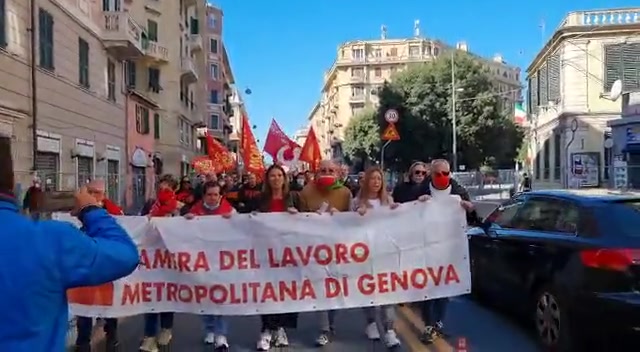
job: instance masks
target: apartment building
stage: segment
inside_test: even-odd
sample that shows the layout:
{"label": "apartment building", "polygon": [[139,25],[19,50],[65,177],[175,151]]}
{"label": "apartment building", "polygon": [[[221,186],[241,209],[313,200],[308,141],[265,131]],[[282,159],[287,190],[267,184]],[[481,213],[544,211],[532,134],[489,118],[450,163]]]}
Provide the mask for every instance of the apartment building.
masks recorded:
{"label": "apartment building", "polygon": [[[0,130],[13,137],[14,165],[19,189],[28,188],[34,169],[48,189],[71,189],[91,178],[107,178],[109,196],[115,200],[121,200],[123,185],[120,178],[126,171],[125,113],[126,97],[122,89],[122,70],[119,59],[104,50],[102,38],[104,21],[102,4],[87,1],[53,0],[41,0],[33,10],[35,17],[33,66],[31,61],[30,14],[29,2],[22,0],[5,0],[0,3],[0,73],[3,84],[0,88]],[[31,67],[34,71],[32,82]]]}
{"label": "apartment building", "polygon": [[[324,76],[320,100],[308,117],[310,125],[314,127],[324,157],[341,158],[345,129],[352,117],[368,105],[377,106],[377,92],[385,82],[390,80],[395,73],[402,70],[412,63],[426,62],[441,55],[452,48],[439,41],[421,37],[417,27],[415,37],[403,39],[387,39],[384,28],[382,39],[376,40],[346,42],[338,47],[336,60]],[[516,67],[508,65],[499,54],[490,59],[478,58],[483,61],[494,76],[497,93],[503,94],[505,112],[513,111],[514,103],[521,99],[520,69]],[[463,42],[457,43],[457,50],[468,51],[468,45]]]}
{"label": "apartment building", "polygon": [[[614,83],[619,80],[624,93],[640,90],[640,84],[637,73],[640,69],[640,8],[579,11],[569,13],[527,69],[529,127],[529,166],[538,187],[558,187],[562,186],[585,187],[612,184],[611,168],[612,160],[624,161],[634,159],[635,141],[631,116],[621,117],[622,104],[609,96]],[[616,136],[612,136],[611,126],[623,127]]]}
{"label": "apartment building", "polygon": [[306,141],[307,136],[309,132],[309,128],[307,126],[296,131],[293,136],[293,139],[298,145],[303,146]]}

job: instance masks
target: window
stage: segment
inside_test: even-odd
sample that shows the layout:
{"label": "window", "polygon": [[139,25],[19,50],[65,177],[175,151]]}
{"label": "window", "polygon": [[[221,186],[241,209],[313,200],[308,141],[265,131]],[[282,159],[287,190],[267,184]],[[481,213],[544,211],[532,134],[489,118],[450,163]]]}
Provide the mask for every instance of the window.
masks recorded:
{"label": "window", "polygon": [[120,5],[121,0],[103,0],[103,11],[108,12],[115,11],[113,12],[120,11],[121,9],[121,3]]}
{"label": "window", "polygon": [[540,151],[537,151],[535,158],[535,169],[534,171],[535,175],[535,179],[538,180],[540,179],[541,171],[541,158]]}
{"label": "window", "polygon": [[396,56],[398,55],[397,48],[391,48],[389,52],[389,56]]}
{"label": "window", "polygon": [[147,32],[148,40],[153,42],[157,42],[158,40],[158,23],[152,20],[148,20],[147,23]]}
{"label": "window", "polygon": [[211,114],[210,117],[209,126],[211,129],[218,130],[220,129],[220,118],[218,114]]}
{"label": "window", "polygon": [[156,68],[150,68],[148,69],[149,87],[148,85],[149,90],[155,93],[159,93],[161,89],[160,82],[160,70]]}
{"label": "window", "polygon": [[530,77],[529,82],[530,86],[529,90],[531,95],[530,98],[531,112],[535,114],[537,113],[539,105],[540,105],[539,94],[538,82],[537,73],[535,73]]}
{"label": "window", "polygon": [[193,141],[194,137],[194,130],[193,128],[188,121],[181,119],[179,120],[180,142],[180,143],[186,146],[192,146]]}
{"label": "window", "polygon": [[356,67],[358,68],[352,68],[351,71],[351,76],[354,77],[364,77],[364,68],[360,67]]}
{"label": "window", "polygon": [[360,86],[356,86],[352,87],[352,96],[357,97],[363,96],[364,94],[364,87]]}
{"label": "window", "polygon": [[[603,156],[604,158],[604,172],[603,176],[604,180],[609,180],[610,178],[610,173],[612,165],[612,152],[611,148],[604,148]],[[605,142],[608,139],[612,139],[612,133],[609,131],[605,131],[603,137],[603,147]]]}
{"label": "window", "polygon": [[220,79],[219,78],[219,68],[217,64],[210,64],[210,75],[211,79],[216,80]]}
{"label": "window", "polygon": [[216,54],[218,53],[218,40],[214,38],[210,38],[210,52]]}
{"label": "window", "polygon": [[199,22],[197,18],[191,17],[190,20],[190,34],[195,35],[200,34],[199,27]]}
{"label": "window", "polygon": [[382,77],[382,72],[381,68],[376,68],[375,67],[374,72],[375,77]]}
{"label": "window", "polygon": [[606,92],[610,91],[614,82],[619,79],[623,82],[623,91],[630,91],[640,89],[640,41],[633,43],[625,43],[605,45],[604,48],[605,53],[604,58],[604,67],[605,71],[604,88]]}
{"label": "window", "polygon": [[217,19],[215,14],[211,13],[208,16],[208,27],[211,29],[215,29],[217,26]]}
{"label": "window", "polygon": [[146,135],[150,132],[149,110],[147,107],[140,105],[136,105],[136,131],[140,134]]}
{"label": "window", "polygon": [[154,139],[160,139],[160,127],[161,123],[160,114],[158,113],[154,113]]}
{"label": "window", "polygon": [[363,110],[364,110],[365,104],[361,104],[359,103],[357,104],[352,104],[351,108],[351,112],[352,116],[356,116],[358,114]]}
{"label": "window", "polygon": [[115,89],[116,81],[116,65],[113,61],[109,60],[107,62],[107,99],[115,103],[116,99],[116,87]]}
{"label": "window", "polygon": [[555,133],[557,134],[554,134],[554,179],[556,180],[560,180],[561,176],[561,152],[563,148],[562,147],[561,135],[559,133]]}
{"label": "window", "polygon": [[548,67],[546,63],[541,66],[538,72],[538,78],[539,100],[539,105],[543,106],[547,105],[549,101],[548,94]]}
{"label": "window", "polygon": [[210,101],[208,101],[212,104],[218,104],[219,102],[219,94],[217,90],[211,90],[210,93]]}
{"label": "window", "polygon": [[135,89],[136,85],[136,73],[137,67],[135,62],[131,60],[128,60],[124,62],[124,69],[125,73],[124,78],[126,87],[131,89]]}
{"label": "window", "polygon": [[522,207],[524,203],[524,197],[519,197],[508,201],[493,211],[487,218],[488,221],[502,228],[508,228],[512,227],[512,222],[514,218],[517,213]]}
{"label": "window", "polygon": [[79,84],[86,88],[90,88],[89,75],[89,45],[86,41],[81,38],[78,39],[79,55]]}
{"label": "window", "polygon": [[54,32],[53,34],[54,21],[52,15],[43,9],[39,9],[39,64],[41,68],[53,71],[54,69]]}
{"label": "window", "polygon": [[418,46],[410,46],[409,49],[409,56],[412,57],[419,57],[420,55],[420,47]]}
{"label": "window", "polygon": [[6,22],[6,1],[4,0],[0,0],[0,47],[5,48],[6,48],[7,44]]}
{"label": "window", "polygon": [[364,59],[365,55],[364,53],[364,49],[352,49],[352,58],[356,60],[360,60]]}
{"label": "window", "polygon": [[526,230],[552,232],[571,234],[575,234],[578,230],[579,218],[579,208],[574,204],[568,201],[556,199],[540,197],[536,197],[528,200],[517,214],[513,221],[514,228]]}
{"label": "window", "polygon": [[555,53],[549,57],[548,62],[548,72],[547,70],[548,78],[548,99],[555,102],[560,100],[561,94],[560,87],[561,65],[559,53]]}
{"label": "window", "polygon": [[379,49],[374,49],[374,57],[378,58],[382,57],[382,49],[377,48]]}

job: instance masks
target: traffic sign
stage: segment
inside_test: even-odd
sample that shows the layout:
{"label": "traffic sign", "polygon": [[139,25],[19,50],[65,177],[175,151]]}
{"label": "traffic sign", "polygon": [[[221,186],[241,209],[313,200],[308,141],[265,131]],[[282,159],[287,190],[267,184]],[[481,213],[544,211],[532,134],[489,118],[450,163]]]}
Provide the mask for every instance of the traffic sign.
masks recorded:
{"label": "traffic sign", "polygon": [[394,124],[398,122],[399,120],[399,114],[397,110],[393,109],[388,109],[385,113],[384,117],[387,122],[391,124]]}
{"label": "traffic sign", "polygon": [[395,141],[400,140],[400,136],[394,124],[390,123],[386,128],[383,133],[382,136],[382,140],[389,141]]}

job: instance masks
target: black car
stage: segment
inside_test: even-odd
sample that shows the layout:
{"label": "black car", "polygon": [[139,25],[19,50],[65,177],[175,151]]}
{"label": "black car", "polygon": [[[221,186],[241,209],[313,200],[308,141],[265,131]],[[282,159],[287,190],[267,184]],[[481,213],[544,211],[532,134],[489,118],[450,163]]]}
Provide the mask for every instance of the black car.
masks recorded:
{"label": "black car", "polygon": [[517,195],[489,214],[481,226],[468,230],[470,247],[472,290],[475,296],[510,308],[532,322],[540,342],[546,350],[562,352],[586,350],[583,343],[593,341],[590,346],[606,346],[607,351],[616,351],[617,344],[632,342],[637,352],[640,345],[640,197],[609,194],[595,195],[577,191],[535,191]]}

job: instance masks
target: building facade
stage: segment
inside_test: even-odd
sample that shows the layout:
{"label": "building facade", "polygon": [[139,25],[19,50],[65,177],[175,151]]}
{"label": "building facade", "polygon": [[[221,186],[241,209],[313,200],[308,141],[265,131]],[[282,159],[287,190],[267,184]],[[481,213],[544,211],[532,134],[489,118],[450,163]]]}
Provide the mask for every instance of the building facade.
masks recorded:
{"label": "building facade", "polygon": [[551,38],[537,55],[527,70],[529,130],[528,142],[530,162],[528,166],[538,187],[592,187],[611,184],[612,155],[605,141],[612,138],[608,122],[621,119],[621,102],[610,98],[611,88],[617,80],[621,80],[623,91],[638,90],[640,86],[637,73],[640,68],[640,39],[638,35],[640,28],[639,9],[581,11],[569,13]]}
{"label": "building facade", "polygon": [[[336,60],[324,76],[320,100],[309,115],[309,125],[314,127],[324,157],[340,158],[342,153],[342,145],[345,129],[351,118],[367,106],[375,107],[378,103],[377,93],[385,81],[389,81],[395,73],[404,69],[411,63],[429,62],[452,48],[439,41],[424,38],[419,35],[419,30],[416,30],[416,37],[406,39],[386,39],[383,32],[383,39],[377,40],[347,42],[338,47]],[[520,72],[518,68],[506,64],[500,54],[491,59],[481,59],[495,76],[496,89],[505,96],[504,108],[513,110],[514,103],[521,98]],[[457,44],[457,50],[468,51],[467,43],[462,42]]]}

